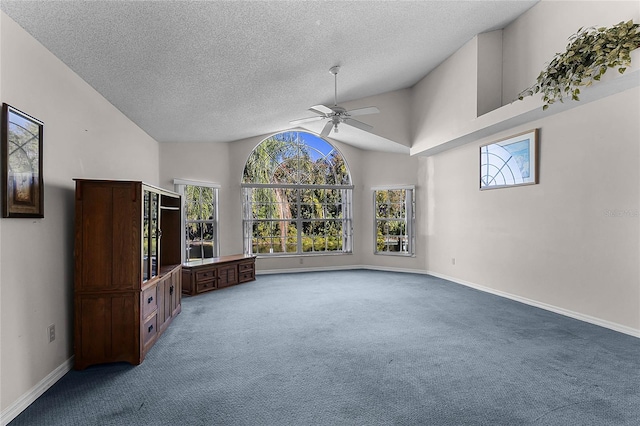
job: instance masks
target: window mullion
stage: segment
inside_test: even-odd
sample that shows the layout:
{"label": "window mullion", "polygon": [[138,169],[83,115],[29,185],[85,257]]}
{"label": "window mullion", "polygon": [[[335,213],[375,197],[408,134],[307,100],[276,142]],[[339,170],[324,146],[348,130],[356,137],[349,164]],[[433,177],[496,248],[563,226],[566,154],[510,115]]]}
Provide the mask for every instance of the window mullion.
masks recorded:
{"label": "window mullion", "polygon": [[303,254],[302,239],[302,223],[301,207],[302,189],[296,189],[296,200],[297,216],[296,220],[297,236],[297,249],[296,254]]}

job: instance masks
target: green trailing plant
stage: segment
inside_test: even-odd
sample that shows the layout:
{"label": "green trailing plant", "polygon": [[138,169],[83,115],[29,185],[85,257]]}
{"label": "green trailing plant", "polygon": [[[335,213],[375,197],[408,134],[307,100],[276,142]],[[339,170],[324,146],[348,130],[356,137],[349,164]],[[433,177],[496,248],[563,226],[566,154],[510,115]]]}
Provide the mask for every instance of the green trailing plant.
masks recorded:
{"label": "green trailing plant", "polygon": [[577,33],[571,36],[565,52],[556,54],[553,59],[539,75],[535,84],[518,95],[518,100],[539,93],[543,94],[544,110],[556,101],[563,102],[563,98],[569,98],[578,102],[580,93],[580,87],[587,87],[600,80],[609,68],[617,68],[621,75],[631,63],[630,52],[640,46],[640,25],[630,20],[610,27],[590,28],[580,28]]}

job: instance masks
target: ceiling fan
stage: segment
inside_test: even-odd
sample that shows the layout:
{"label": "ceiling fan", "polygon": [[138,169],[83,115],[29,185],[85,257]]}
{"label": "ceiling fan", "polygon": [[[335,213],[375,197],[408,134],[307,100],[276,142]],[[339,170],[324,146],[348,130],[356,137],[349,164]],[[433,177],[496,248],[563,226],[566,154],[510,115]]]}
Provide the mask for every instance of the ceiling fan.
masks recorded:
{"label": "ceiling fan", "polygon": [[290,121],[290,124],[295,125],[315,121],[324,120],[328,120],[320,135],[324,137],[328,136],[332,129],[337,133],[339,124],[342,123],[358,128],[365,131],[371,131],[374,127],[350,117],[356,116],[379,113],[378,108],[374,106],[350,110],[349,111],[337,105],[337,75],[340,69],[340,66],[334,66],[329,70],[334,76],[335,83],[334,100],[334,104],[331,108],[324,105],[312,106],[309,110],[317,114],[317,116]]}

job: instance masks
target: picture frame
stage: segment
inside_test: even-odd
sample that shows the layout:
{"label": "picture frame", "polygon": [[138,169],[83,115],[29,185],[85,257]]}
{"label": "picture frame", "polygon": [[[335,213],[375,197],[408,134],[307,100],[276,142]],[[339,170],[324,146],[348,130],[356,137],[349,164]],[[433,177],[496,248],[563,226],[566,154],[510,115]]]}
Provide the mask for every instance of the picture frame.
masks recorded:
{"label": "picture frame", "polygon": [[479,179],[480,190],[484,190],[536,184],[540,181],[538,177],[539,160],[538,156],[539,146],[538,129],[534,129],[516,135],[480,146]]}
{"label": "picture frame", "polygon": [[0,133],[2,158],[1,170],[2,182],[2,218],[44,218],[44,195],[43,172],[43,122],[3,102],[2,107],[2,120]]}

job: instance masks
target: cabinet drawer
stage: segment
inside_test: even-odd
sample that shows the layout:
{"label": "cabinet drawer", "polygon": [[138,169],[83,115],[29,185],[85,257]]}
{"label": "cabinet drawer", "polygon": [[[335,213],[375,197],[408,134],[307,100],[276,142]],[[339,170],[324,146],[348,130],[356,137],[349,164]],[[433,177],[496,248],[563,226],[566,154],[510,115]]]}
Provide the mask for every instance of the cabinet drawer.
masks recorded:
{"label": "cabinet drawer", "polygon": [[254,280],[254,276],[253,271],[248,271],[250,272],[244,271],[246,272],[241,272],[239,276],[239,282],[245,282]]}
{"label": "cabinet drawer", "polygon": [[156,334],[157,330],[157,315],[153,315],[149,320],[144,323],[142,332],[143,338],[143,343],[146,344],[151,341]]}
{"label": "cabinet drawer", "polygon": [[216,282],[212,280],[210,281],[198,282],[196,286],[197,288],[196,292],[199,293],[212,290],[216,288],[215,283]]}
{"label": "cabinet drawer", "polygon": [[142,294],[142,317],[145,318],[154,312],[157,308],[157,300],[156,287],[155,285],[145,290]]}
{"label": "cabinet drawer", "polygon": [[242,275],[243,272],[249,271],[253,271],[254,269],[254,263],[250,262],[252,263],[241,263],[237,266],[239,266],[239,271]]}
{"label": "cabinet drawer", "polygon": [[215,278],[216,274],[216,270],[215,269],[212,269],[208,270],[200,271],[196,272],[196,282],[212,280]]}

